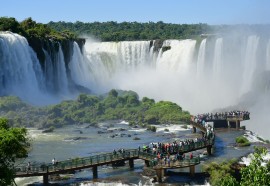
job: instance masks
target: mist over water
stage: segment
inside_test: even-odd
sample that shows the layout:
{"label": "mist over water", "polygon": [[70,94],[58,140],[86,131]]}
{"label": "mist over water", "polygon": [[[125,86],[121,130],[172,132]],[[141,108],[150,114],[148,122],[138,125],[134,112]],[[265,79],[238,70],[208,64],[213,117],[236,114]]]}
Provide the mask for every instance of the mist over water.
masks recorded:
{"label": "mist over water", "polygon": [[269,37],[255,33],[249,34],[224,34],[215,36],[211,36],[200,41],[192,40],[168,40],[163,42],[163,46],[169,46],[172,48],[164,52],[160,48],[159,52],[153,52],[153,46],[148,42],[114,42],[98,43],[87,41],[85,47],[85,54],[93,66],[99,64],[99,69],[95,73],[96,84],[91,90],[102,91],[107,91],[113,88],[133,90],[139,93],[140,97],[145,96],[153,98],[157,100],[168,100],[176,102],[184,108],[194,114],[214,111],[222,108],[248,110],[251,111],[251,120],[242,124],[247,124],[247,128],[252,130],[267,138],[270,132],[265,129],[269,122],[269,117],[266,111],[270,109],[269,102],[269,74],[267,70],[269,70],[270,51]]}
{"label": "mist over water", "polygon": [[251,120],[242,123],[248,128],[258,133],[264,137],[269,138],[270,132],[266,128],[269,124],[270,117],[268,113],[270,109],[270,36],[264,32],[234,32],[214,35],[198,40],[165,40],[161,49],[155,48],[155,42],[145,41],[99,42],[87,39],[82,51],[76,42],[73,43],[73,52],[69,62],[65,61],[61,45],[56,53],[43,49],[45,56],[45,62],[43,70],[36,56],[24,37],[8,32],[0,32],[0,95],[16,95],[29,102],[36,104],[59,102],[64,99],[72,99],[80,93],[74,84],[88,89],[97,94],[103,93],[113,89],[134,90],[142,97],[146,96],[157,100],[169,100],[177,103],[193,114],[211,112],[221,108],[247,110],[251,111]]}

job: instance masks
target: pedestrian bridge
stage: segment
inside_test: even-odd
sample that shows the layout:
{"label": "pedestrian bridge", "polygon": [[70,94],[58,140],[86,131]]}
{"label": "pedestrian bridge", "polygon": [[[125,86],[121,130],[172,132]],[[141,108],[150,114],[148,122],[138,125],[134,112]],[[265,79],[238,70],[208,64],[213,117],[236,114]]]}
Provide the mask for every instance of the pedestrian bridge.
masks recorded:
{"label": "pedestrian bridge", "polygon": [[[128,161],[130,168],[134,168],[134,160],[139,159],[144,160],[146,166],[151,168],[156,171],[157,178],[160,183],[163,176],[167,169],[177,169],[182,168],[189,167],[191,175],[194,175],[195,171],[195,166],[200,164],[200,157],[184,158],[179,160],[173,159],[170,163],[166,163],[161,159],[157,159],[157,154],[150,149],[144,149],[144,150],[140,148],[136,149],[125,149],[120,152],[102,153],[96,155],[71,159],[60,161],[53,165],[52,163],[36,163],[29,166],[25,164],[15,167],[15,177],[22,177],[43,176],[43,183],[46,185],[49,181],[49,175],[59,174],[63,174],[79,170],[92,168],[93,178],[98,178],[98,166],[113,164]],[[182,154],[194,151],[205,148],[207,149],[208,154],[211,154],[211,150],[215,140],[215,135],[213,130],[213,135],[209,135],[212,137],[202,138],[205,140],[199,140],[195,142],[188,144],[183,144],[176,147],[173,152],[170,153],[170,155],[177,154]],[[204,117],[205,122],[213,122],[224,121],[228,122],[241,121],[249,119],[241,116],[237,117],[230,117],[224,118],[218,117],[214,118]],[[192,119],[186,122],[193,126],[193,130],[199,129],[206,134],[209,133],[208,129],[203,125],[199,122],[195,122],[193,117]],[[164,157],[168,156],[165,152]]]}
{"label": "pedestrian bridge", "polygon": [[[192,159],[186,158],[180,160],[172,161],[170,165],[166,164],[162,164],[162,161],[156,161],[157,155],[150,150],[148,151],[144,151],[139,148],[137,149],[126,149],[122,152],[104,153],[92,156],[72,159],[65,160],[57,162],[54,166],[52,163],[38,163],[34,164],[29,167],[26,164],[15,167],[16,177],[22,177],[43,176],[43,180],[44,184],[48,184],[48,176],[55,174],[64,174],[73,171],[85,169],[92,168],[93,174],[94,179],[98,177],[98,172],[97,170],[98,166],[112,164],[116,163],[120,161],[128,161],[130,168],[134,168],[134,160],[141,159],[145,161],[145,165],[154,169],[157,171],[157,176],[160,182],[162,177],[161,170],[180,168],[191,167],[191,172],[193,175],[195,169],[195,165],[200,163],[200,157],[193,157]],[[205,148],[211,152],[211,148],[214,142],[214,139],[210,140],[194,142],[193,144],[179,146],[176,152],[183,154],[189,152]]]}

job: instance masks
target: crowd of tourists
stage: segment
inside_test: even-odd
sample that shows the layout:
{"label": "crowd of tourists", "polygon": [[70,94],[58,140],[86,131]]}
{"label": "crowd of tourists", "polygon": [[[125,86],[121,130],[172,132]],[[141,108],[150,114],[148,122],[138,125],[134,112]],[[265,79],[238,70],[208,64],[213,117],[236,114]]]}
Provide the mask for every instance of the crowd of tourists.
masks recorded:
{"label": "crowd of tourists", "polygon": [[159,154],[175,154],[182,151],[189,149],[190,150],[194,149],[199,146],[202,146],[207,145],[208,141],[206,138],[195,138],[193,139],[187,139],[178,141],[175,141],[171,143],[151,143],[151,145],[149,146],[145,146],[143,147],[143,151],[150,153],[150,152],[156,155]]}
{"label": "crowd of tourists", "polygon": [[246,120],[250,119],[249,115],[251,114],[247,111],[238,111],[234,110],[236,111],[224,112],[209,113],[199,114],[193,117],[192,116],[192,121],[204,125],[207,123],[205,122],[216,120],[225,120],[229,118],[244,118],[242,119]]}
{"label": "crowd of tourists", "polygon": [[[180,161],[193,159],[193,154],[192,152],[185,154],[184,151],[191,151],[204,146],[212,144],[213,141],[215,137],[213,127],[210,125],[205,125],[206,129],[206,133],[200,138],[188,139],[181,140],[179,141],[175,141],[171,143],[152,143],[149,145],[145,145],[142,147],[142,151],[156,155],[156,158],[153,160],[155,165],[161,165],[170,166],[171,162],[176,163]],[[140,146],[138,150],[141,150]]]}

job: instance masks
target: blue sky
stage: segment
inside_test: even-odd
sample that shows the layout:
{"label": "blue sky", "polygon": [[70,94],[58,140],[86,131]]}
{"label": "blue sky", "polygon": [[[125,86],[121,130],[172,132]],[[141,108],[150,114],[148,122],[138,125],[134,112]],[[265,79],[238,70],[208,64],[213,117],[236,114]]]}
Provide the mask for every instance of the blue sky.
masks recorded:
{"label": "blue sky", "polygon": [[73,22],[77,21],[88,22],[101,21],[99,22],[111,21],[124,22],[122,21],[153,22],[162,21],[168,23],[178,23],[182,24],[186,23],[190,24],[195,23],[222,24],[266,24],[270,23],[270,0],[132,0],[134,1],[128,0],[0,0],[0,16],[11,17],[15,17],[19,22],[31,16],[36,22],[47,23],[50,21],[62,21]]}

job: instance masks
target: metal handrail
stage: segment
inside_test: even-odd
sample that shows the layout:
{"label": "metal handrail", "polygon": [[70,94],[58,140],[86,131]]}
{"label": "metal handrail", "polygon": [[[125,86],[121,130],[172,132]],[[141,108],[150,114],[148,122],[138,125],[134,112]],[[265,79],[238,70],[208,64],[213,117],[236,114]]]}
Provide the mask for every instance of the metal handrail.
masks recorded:
{"label": "metal handrail", "polygon": [[[150,166],[154,168],[155,169],[165,167],[163,168],[176,167],[186,167],[196,165],[200,163],[200,157],[198,156],[191,158],[185,158],[181,160],[171,160],[169,164],[168,162],[165,163],[162,159],[158,160],[153,160],[150,162]],[[165,161],[167,161],[166,159]]]}
{"label": "metal handrail", "polygon": [[[50,163],[44,164],[46,163],[38,163],[34,164],[29,167],[25,164],[16,167],[15,170],[18,173],[24,172],[35,173],[45,173],[54,172],[58,170],[62,170],[76,168],[80,167],[96,165],[106,163],[111,163],[115,161],[126,160],[124,159],[133,158],[139,158],[151,161],[155,159],[157,155],[150,149],[148,151],[144,151],[141,149],[127,149],[123,151],[125,152],[104,153],[92,156],[87,157],[70,159],[61,161],[59,161],[55,164]],[[198,141],[191,144],[181,145],[183,146],[178,146],[178,147],[174,153],[174,154],[187,152],[195,150],[199,148],[203,148],[213,144],[214,143],[214,139],[210,139],[212,140],[202,141]],[[194,157],[192,161],[197,160]]]}

